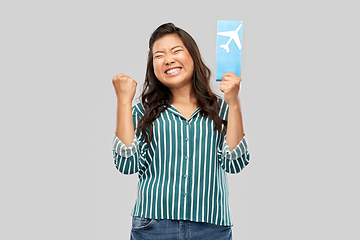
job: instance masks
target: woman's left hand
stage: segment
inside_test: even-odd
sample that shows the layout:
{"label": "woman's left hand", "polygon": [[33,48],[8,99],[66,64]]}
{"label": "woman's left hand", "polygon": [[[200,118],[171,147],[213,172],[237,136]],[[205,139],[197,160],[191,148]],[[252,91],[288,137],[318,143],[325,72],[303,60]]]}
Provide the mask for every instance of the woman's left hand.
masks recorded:
{"label": "woman's left hand", "polygon": [[231,72],[227,72],[222,78],[222,80],[220,85],[220,89],[224,94],[224,99],[225,101],[228,105],[239,104],[238,99],[238,95],[240,87],[240,82],[241,84],[242,79],[235,74]]}

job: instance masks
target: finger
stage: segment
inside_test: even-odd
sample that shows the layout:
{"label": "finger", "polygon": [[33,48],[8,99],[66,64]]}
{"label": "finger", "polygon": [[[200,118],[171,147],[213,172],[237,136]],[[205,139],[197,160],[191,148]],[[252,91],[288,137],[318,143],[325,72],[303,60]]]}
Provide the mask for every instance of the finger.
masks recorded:
{"label": "finger", "polygon": [[124,76],[126,76],[122,73],[121,73],[117,75],[113,78],[120,78]]}
{"label": "finger", "polygon": [[228,72],[224,74],[223,77],[224,78],[229,78],[234,77],[234,74],[232,72]]}
{"label": "finger", "polygon": [[227,76],[231,76],[237,78],[241,78],[239,76],[232,72],[227,72],[226,74]]}
{"label": "finger", "polygon": [[127,80],[129,77],[127,75],[123,75],[119,77],[121,78],[119,79],[123,80]]}
{"label": "finger", "polygon": [[121,80],[125,83],[131,83],[135,85],[135,88],[137,86],[137,82],[135,80],[128,76],[124,75]]}
{"label": "finger", "polygon": [[114,77],[113,76],[113,80],[112,78],[113,82],[117,80],[120,80],[122,76],[123,78],[124,74],[121,73],[119,74]]}
{"label": "finger", "polygon": [[241,78],[235,74],[231,72],[229,72],[225,74],[224,75],[223,77],[227,79],[237,79],[241,81]]}
{"label": "finger", "polygon": [[221,84],[220,87],[220,91],[223,91],[221,92],[226,93],[230,91],[234,86],[234,84]]}
{"label": "finger", "polygon": [[134,86],[137,86],[137,82],[131,78],[129,77],[128,76],[128,81],[132,82],[132,83],[136,85]]}
{"label": "finger", "polygon": [[228,81],[229,79],[229,77],[227,73],[223,75],[222,80],[223,81]]}
{"label": "finger", "polygon": [[237,85],[239,85],[241,82],[242,81],[241,78],[225,77],[224,79],[224,83],[232,84],[233,83]]}
{"label": "finger", "polygon": [[222,82],[221,81],[221,85],[229,87],[229,86],[232,87],[236,85],[239,85],[240,83],[239,81],[233,80],[226,80]]}
{"label": "finger", "polygon": [[236,78],[235,77],[227,73],[228,74],[226,74],[222,77],[222,81],[232,81]]}
{"label": "finger", "polygon": [[126,79],[124,79],[130,82],[135,83],[137,86],[137,82],[135,80],[128,76],[126,76]]}
{"label": "finger", "polygon": [[220,86],[220,91],[224,93],[225,93],[225,92],[227,88],[226,86]]}

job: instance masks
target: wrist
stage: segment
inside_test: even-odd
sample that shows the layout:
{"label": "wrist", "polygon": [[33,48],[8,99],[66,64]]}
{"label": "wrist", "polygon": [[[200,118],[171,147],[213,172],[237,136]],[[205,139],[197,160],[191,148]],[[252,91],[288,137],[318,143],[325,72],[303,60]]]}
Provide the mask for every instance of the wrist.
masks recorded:
{"label": "wrist", "polygon": [[240,100],[238,99],[233,100],[235,101],[230,101],[227,103],[229,108],[236,109],[240,109]]}
{"label": "wrist", "polygon": [[117,104],[123,106],[130,105],[131,107],[132,103],[132,99],[121,98],[117,98]]}

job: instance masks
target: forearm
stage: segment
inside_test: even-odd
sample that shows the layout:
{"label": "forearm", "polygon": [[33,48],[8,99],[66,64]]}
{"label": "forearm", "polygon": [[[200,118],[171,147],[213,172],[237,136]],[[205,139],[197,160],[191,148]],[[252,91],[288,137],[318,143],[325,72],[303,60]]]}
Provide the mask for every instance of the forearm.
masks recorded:
{"label": "forearm", "polygon": [[235,148],[242,139],[244,135],[243,124],[241,108],[240,100],[238,98],[238,101],[231,105],[229,105],[228,115],[228,119],[226,135],[226,141],[231,151]]}
{"label": "forearm", "polygon": [[130,146],[134,139],[134,127],[132,115],[132,107],[131,102],[122,102],[118,101],[117,106],[117,114],[116,131],[115,133],[118,138],[128,147]]}

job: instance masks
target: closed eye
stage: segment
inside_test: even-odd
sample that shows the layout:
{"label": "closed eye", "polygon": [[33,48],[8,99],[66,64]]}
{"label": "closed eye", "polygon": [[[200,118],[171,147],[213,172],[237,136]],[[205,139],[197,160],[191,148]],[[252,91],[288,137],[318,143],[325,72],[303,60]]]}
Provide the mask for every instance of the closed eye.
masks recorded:
{"label": "closed eye", "polygon": [[183,50],[179,49],[177,50],[175,50],[174,53],[177,53]]}
{"label": "closed eye", "polygon": [[163,55],[162,54],[158,54],[154,56],[154,59],[163,57]]}

